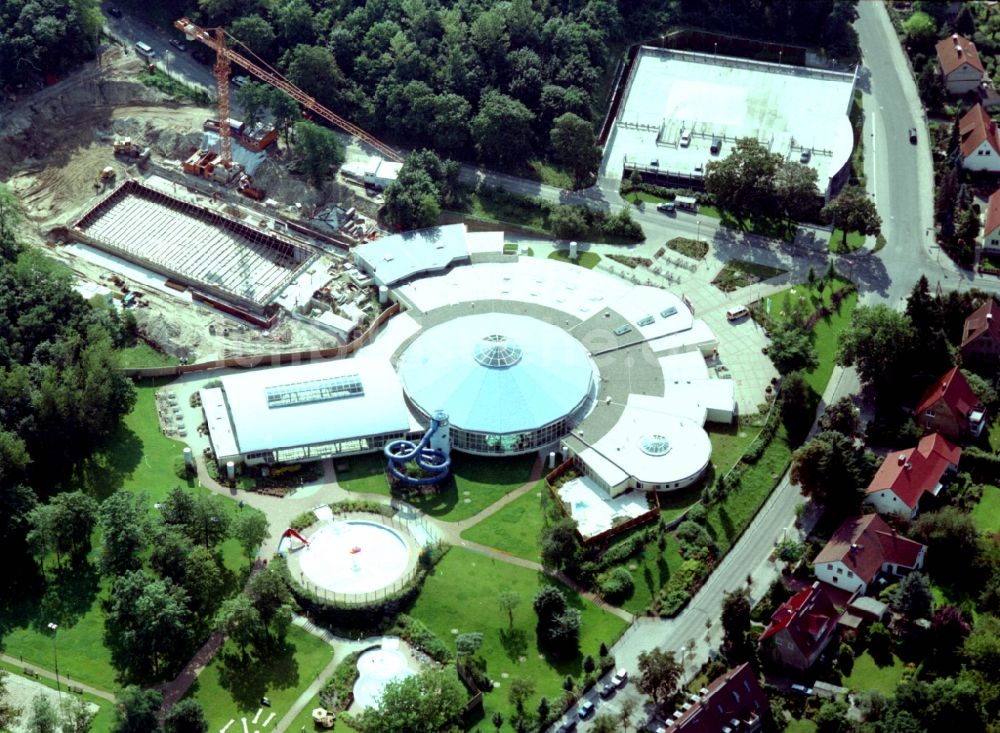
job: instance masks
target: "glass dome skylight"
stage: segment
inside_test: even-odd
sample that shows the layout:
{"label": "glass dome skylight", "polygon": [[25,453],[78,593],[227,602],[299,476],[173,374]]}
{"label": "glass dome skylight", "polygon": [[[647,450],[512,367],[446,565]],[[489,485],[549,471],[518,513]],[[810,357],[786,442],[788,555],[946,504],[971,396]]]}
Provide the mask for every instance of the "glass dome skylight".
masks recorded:
{"label": "glass dome skylight", "polygon": [[505,368],[517,364],[523,356],[522,348],[515,342],[510,340],[502,334],[491,334],[476,342],[473,349],[476,361],[481,365],[493,368]]}
{"label": "glass dome skylight", "polygon": [[645,435],[640,438],[640,447],[643,452],[651,456],[663,456],[670,452],[671,448],[669,441],[662,435],[655,434],[651,435]]}

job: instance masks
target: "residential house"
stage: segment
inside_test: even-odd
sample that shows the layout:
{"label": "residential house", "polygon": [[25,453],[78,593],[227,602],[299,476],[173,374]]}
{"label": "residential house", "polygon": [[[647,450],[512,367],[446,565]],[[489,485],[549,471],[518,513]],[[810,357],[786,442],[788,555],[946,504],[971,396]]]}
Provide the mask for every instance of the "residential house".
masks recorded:
{"label": "residential house", "polygon": [[813,561],[813,567],[816,577],[823,582],[861,594],[865,594],[876,577],[883,573],[896,576],[922,568],[926,547],[920,543],[901,536],[875,513],[849,519],[842,524]]}
{"label": "residential house", "polygon": [[816,581],[812,585],[800,591],[778,608],[773,615],[768,627],[760,638],[760,647],[769,651],[776,660],[788,666],[803,670],[810,668],[837,635],[837,623],[840,613],[820,582]]}
{"label": "residential house", "polygon": [[[967,317],[964,324],[960,352],[965,363],[980,363],[995,367],[1000,366],[1000,307],[994,298],[990,298],[987,302]],[[991,198],[990,206],[992,210],[994,198],[1000,199],[995,193]],[[1000,227],[1000,212],[998,212],[998,227]],[[1000,239],[1000,230],[995,235]],[[1000,201],[997,208],[1000,209]]]}
{"label": "residential house", "polygon": [[735,669],[728,671],[713,680],[696,695],[692,694],[673,718],[668,718],[671,733],[716,733],[725,732],[754,733],[761,729],[763,719],[769,703],[759,684],[756,674],[749,664],[745,663]]}
{"label": "residential house", "polygon": [[987,113],[981,104],[977,104],[959,120],[960,148],[963,168],[974,171],[1000,172],[1000,135],[998,135],[997,124]]}
{"label": "residential house", "polygon": [[946,373],[927,389],[915,409],[915,420],[927,432],[937,432],[954,441],[967,436],[978,437],[984,428],[986,421],[985,410],[958,367],[954,367]]}
{"label": "residential house", "polygon": [[957,33],[936,43],[936,50],[942,81],[948,94],[960,96],[970,91],[978,90],[984,78],[985,70],[974,42],[958,34]]}
{"label": "residential house", "polygon": [[916,516],[919,510],[921,501],[926,495],[937,496],[951,475],[957,470],[961,449],[948,441],[939,434],[935,433],[923,437],[915,448],[889,453],[884,460],[867,488],[864,503],[874,506],[879,513],[895,515],[908,520]]}
{"label": "residential house", "polygon": [[983,254],[995,254],[1000,253],[1000,188],[990,195],[988,202],[982,237]]}

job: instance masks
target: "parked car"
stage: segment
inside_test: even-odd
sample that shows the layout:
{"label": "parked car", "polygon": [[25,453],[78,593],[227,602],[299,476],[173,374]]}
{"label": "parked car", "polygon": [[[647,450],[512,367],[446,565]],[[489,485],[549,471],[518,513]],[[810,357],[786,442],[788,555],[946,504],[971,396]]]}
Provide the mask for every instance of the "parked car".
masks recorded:
{"label": "parked car", "polygon": [[694,174],[697,175],[704,175],[704,166],[703,164],[699,164],[695,166],[694,170]]}
{"label": "parked car", "polygon": [[628,679],[628,673],[626,669],[622,668],[617,670],[613,676],[611,681],[617,687],[621,688],[627,683]]}
{"label": "parked car", "polygon": [[656,210],[664,213],[671,214],[676,213],[676,204],[673,202],[661,202],[656,205]]}
{"label": "parked car", "polygon": [[650,161],[650,167],[659,167],[659,159],[655,159]]}
{"label": "parked car", "polygon": [[916,128],[910,128],[908,132],[909,140],[911,144],[916,144],[917,140],[917,133]]}
{"label": "parked car", "polygon": [[570,718],[561,723],[561,724],[557,729],[557,733],[573,733],[577,728],[577,723],[575,719]]}
{"label": "parked car", "polygon": [[809,687],[799,684],[792,684],[790,688],[792,691],[800,693],[807,696],[812,696],[814,692],[813,688]]}
{"label": "parked car", "polygon": [[800,163],[805,164],[809,162],[811,158],[812,150],[807,148],[802,151],[800,158]]}
{"label": "parked car", "polygon": [[231,81],[233,85],[237,87],[241,87],[249,82],[249,77],[239,75],[232,77]]}
{"label": "parked car", "polygon": [[580,702],[577,710],[579,719],[585,719],[594,711],[595,707],[594,703],[589,700],[585,699]]}
{"label": "parked car", "polygon": [[179,51],[182,52],[186,51],[187,48],[185,44],[179,40],[175,39],[170,39],[169,44]]}
{"label": "parked car", "polygon": [[722,144],[722,140],[718,138],[713,138],[712,143],[710,149],[712,155],[718,155],[721,150]]}
{"label": "parked car", "polygon": [[601,685],[598,691],[599,694],[602,699],[607,699],[614,695],[617,689],[616,685],[611,682],[608,682]]}
{"label": "parked car", "polygon": [[691,132],[688,130],[682,130],[679,143],[681,147],[689,147],[691,140]]}

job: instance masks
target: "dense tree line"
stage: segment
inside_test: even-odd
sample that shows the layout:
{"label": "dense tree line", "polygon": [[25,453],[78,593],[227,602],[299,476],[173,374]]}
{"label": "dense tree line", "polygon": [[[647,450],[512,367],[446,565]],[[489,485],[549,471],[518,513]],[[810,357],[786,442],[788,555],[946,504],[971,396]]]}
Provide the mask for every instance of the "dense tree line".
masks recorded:
{"label": "dense tree line", "polygon": [[23,251],[16,238],[17,210],[13,196],[0,186],[0,536],[18,556],[32,526],[53,528],[51,532],[37,532],[32,544],[49,546],[59,556],[85,553],[93,512],[79,496],[69,495],[42,507],[42,502],[68,474],[110,436],[136,401],[132,383],[120,373],[115,349],[134,337],[134,322],[109,308],[95,308],[72,289],[70,279],[50,260],[34,252]]}
{"label": "dense tree line", "polygon": [[52,74],[58,74],[71,68],[82,60],[94,56],[103,22],[99,0],[5,0],[0,6],[0,89]]}

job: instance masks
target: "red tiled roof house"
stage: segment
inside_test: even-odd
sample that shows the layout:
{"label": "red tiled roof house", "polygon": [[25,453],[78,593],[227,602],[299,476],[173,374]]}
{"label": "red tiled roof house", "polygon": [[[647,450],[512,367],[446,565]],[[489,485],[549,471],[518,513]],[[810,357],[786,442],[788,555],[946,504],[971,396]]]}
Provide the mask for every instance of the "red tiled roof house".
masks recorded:
{"label": "red tiled roof house", "polygon": [[876,514],[871,514],[846,520],[837,530],[812,563],[815,574],[820,581],[864,595],[875,578],[883,573],[895,576],[922,568],[926,549],[923,544],[901,536]]}
{"label": "red tiled roof house", "polygon": [[769,703],[759,684],[756,674],[749,664],[745,663],[739,667],[729,671],[711,681],[706,688],[702,688],[699,695],[691,695],[684,707],[670,719],[670,733],[718,733],[725,731],[744,733],[754,733],[761,729],[764,715]]}
{"label": "red tiled roof house", "polygon": [[770,624],[760,638],[760,649],[767,651],[778,661],[788,666],[803,670],[810,668],[837,634],[837,621],[840,614],[820,583],[816,581],[813,585],[802,590],[780,606],[773,615]]}
{"label": "red tiled roof house", "polygon": [[925,432],[938,432],[951,440],[956,441],[966,436],[978,437],[982,431],[986,421],[985,410],[958,367],[954,367],[946,373],[927,389],[915,409],[915,419]]}
{"label": "red tiled roof house", "polygon": [[1000,253],[1000,188],[991,194],[988,201],[987,209],[982,236],[982,245],[986,253]]}
{"label": "red tiled roof house", "polygon": [[936,50],[942,81],[948,94],[959,95],[978,89],[983,80],[985,70],[975,45],[972,41],[957,33],[936,43]]}
{"label": "red tiled roof house", "polygon": [[[962,340],[960,350],[964,362],[979,362],[996,366],[1000,360],[1000,308],[995,299],[991,298],[985,304],[968,316],[964,323]],[[1000,239],[1000,211],[998,211],[998,231],[994,234]],[[991,211],[994,198],[1000,199],[996,192],[991,198]],[[997,208],[1000,210],[1000,201]]]}
{"label": "red tiled roof house", "polygon": [[922,499],[927,495],[937,496],[950,476],[956,471],[961,454],[961,448],[957,447],[935,432],[923,437],[915,448],[890,452],[884,460],[868,487],[864,503],[874,506],[879,513],[896,515],[908,520],[916,516]]}
{"label": "red tiled roof house", "polygon": [[981,104],[977,104],[959,120],[960,147],[963,167],[968,170],[996,172],[1000,171],[1000,137],[996,123],[987,113]]}

